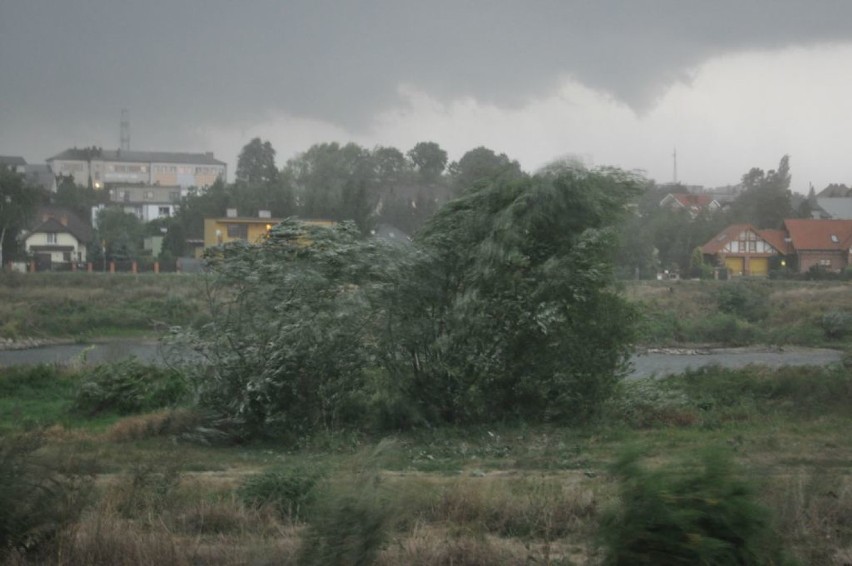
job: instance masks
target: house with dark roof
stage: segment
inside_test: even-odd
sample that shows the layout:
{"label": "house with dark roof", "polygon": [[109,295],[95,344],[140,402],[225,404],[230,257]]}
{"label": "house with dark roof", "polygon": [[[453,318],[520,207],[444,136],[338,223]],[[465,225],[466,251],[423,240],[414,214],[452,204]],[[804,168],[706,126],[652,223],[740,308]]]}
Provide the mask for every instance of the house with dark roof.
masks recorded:
{"label": "house with dark roof", "polygon": [[71,211],[60,207],[46,206],[38,209],[32,229],[24,234],[24,243],[27,254],[33,256],[40,265],[40,269],[48,269],[54,266],[76,262],[83,262],[87,261],[86,250],[87,245],[93,241],[93,232],[90,226],[81,220]]}
{"label": "house with dark roof", "polygon": [[0,166],[4,166],[12,171],[23,174],[27,171],[26,170],[27,164],[24,158],[19,156],[4,156],[0,155]]}
{"label": "house with dark roof", "polygon": [[200,153],[187,153],[119,150],[104,150],[100,148],[88,148],[82,149],[72,148],[47,159],[48,164],[56,175],[71,176],[76,184],[89,185],[96,189],[122,184],[177,186],[184,188],[195,187],[203,190],[211,185],[219,178],[226,179],[226,164],[216,159],[212,152]]}
{"label": "house with dark roof", "polygon": [[816,201],[818,212],[822,218],[831,219],[852,220],[852,196],[848,197],[817,197]]}
{"label": "house with dark roof", "polygon": [[832,272],[840,272],[852,264],[852,220],[790,219],[784,221],[784,230],[759,230],[747,223],[729,226],[701,247],[703,256],[717,266],[726,268],[731,276],[764,276],[774,267],[793,266],[800,273],[804,273],[815,267]]}
{"label": "house with dark roof", "polygon": [[44,164],[27,164],[25,170],[25,174],[27,181],[31,186],[38,187],[46,192],[55,193],[57,189],[56,179],[48,165]]}

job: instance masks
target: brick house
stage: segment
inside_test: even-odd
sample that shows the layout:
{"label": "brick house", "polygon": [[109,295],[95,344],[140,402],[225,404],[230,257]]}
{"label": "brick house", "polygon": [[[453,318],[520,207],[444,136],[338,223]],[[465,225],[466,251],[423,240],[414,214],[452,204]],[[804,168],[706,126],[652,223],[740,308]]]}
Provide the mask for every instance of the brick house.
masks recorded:
{"label": "brick house", "polygon": [[795,267],[797,272],[805,273],[815,266],[830,272],[841,272],[852,264],[852,220],[789,219],[784,221],[784,230],[760,230],[749,224],[741,224],[729,226],[701,247],[702,254],[712,263],[719,267],[727,268],[731,276],[762,276],[767,275],[774,258],[780,268],[785,263]]}
{"label": "brick house", "polygon": [[852,264],[852,220],[829,220],[789,219],[784,221],[784,227],[798,260],[798,269],[800,273],[807,272],[814,266],[831,272],[841,272]]}

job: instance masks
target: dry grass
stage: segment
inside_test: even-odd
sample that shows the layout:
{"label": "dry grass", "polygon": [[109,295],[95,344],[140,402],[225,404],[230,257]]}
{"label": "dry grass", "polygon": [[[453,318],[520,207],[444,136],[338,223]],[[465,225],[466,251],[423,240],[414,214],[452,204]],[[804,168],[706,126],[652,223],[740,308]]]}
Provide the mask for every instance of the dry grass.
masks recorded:
{"label": "dry grass", "polygon": [[402,564],[417,566],[438,566],[451,564],[461,566],[521,565],[540,562],[532,560],[530,549],[521,541],[502,539],[498,537],[466,534],[420,525],[411,532],[393,540],[378,557],[377,564],[381,566],[394,566]]}
{"label": "dry grass", "polygon": [[201,416],[195,411],[188,409],[170,409],[152,413],[127,417],[113,424],[105,433],[106,438],[113,442],[128,442],[163,436],[171,436],[189,432],[201,424]]}
{"label": "dry grass", "polygon": [[766,504],[774,510],[778,529],[801,560],[807,564],[848,565],[852,556],[852,476],[835,472],[809,472],[801,470],[792,474],[776,478],[766,493]]}
{"label": "dry grass", "polygon": [[502,477],[497,479],[483,478],[469,478],[453,482],[444,487],[427,518],[432,522],[458,525],[499,536],[535,538],[551,541],[586,529],[596,516],[597,500],[594,491],[587,485],[570,482],[563,478],[552,477],[532,478],[522,477],[510,478]]}

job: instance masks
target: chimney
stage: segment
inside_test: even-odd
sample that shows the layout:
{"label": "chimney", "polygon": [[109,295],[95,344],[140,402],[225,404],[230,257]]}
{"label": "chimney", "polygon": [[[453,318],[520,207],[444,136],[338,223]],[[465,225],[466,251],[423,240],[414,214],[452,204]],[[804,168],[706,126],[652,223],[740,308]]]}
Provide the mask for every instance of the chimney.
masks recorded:
{"label": "chimney", "polygon": [[235,208],[230,208],[226,209],[226,217],[229,218],[236,218],[237,216],[237,209]]}
{"label": "chimney", "polygon": [[66,215],[62,215],[60,218],[60,224],[67,227],[68,223],[68,216]]}
{"label": "chimney", "polygon": [[214,157],[214,153],[212,151],[208,151],[204,153],[206,154],[205,155],[212,158]]}
{"label": "chimney", "polygon": [[271,218],[271,211],[267,210],[259,210],[258,213],[258,217],[263,219],[267,219]]}

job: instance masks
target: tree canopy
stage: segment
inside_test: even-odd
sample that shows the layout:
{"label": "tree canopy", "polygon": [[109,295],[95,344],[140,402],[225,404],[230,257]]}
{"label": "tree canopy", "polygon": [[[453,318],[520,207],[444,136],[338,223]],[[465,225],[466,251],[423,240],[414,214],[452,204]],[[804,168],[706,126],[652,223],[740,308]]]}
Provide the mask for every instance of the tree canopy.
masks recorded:
{"label": "tree canopy", "polygon": [[[211,300],[211,323],[186,335],[195,350],[208,356],[213,369],[195,374],[196,385],[207,406],[254,431],[349,426],[410,426],[417,423],[478,422],[518,418],[533,421],[580,422],[590,417],[610,394],[629,354],[633,311],[613,288],[614,224],[621,218],[639,180],[618,170],[559,172],[482,184],[439,209],[409,247],[363,238],[353,223],[343,222],[327,228],[289,220],[275,227],[261,244],[230,243],[208,257],[215,277]],[[338,148],[322,148],[321,155],[338,153]]]}
{"label": "tree canopy", "polygon": [[26,227],[38,207],[44,201],[44,196],[40,189],[28,185],[22,175],[0,164],[0,269],[9,255],[17,252],[17,244],[16,237],[22,229]]}
{"label": "tree canopy", "polygon": [[269,141],[264,141],[256,137],[251,140],[241,151],[238,157],[237,166],[235,177],[238,183],[246,183],[252,185],[261,185],[275,182],[278,177],[278,170],[275,163],[275,151]]}

